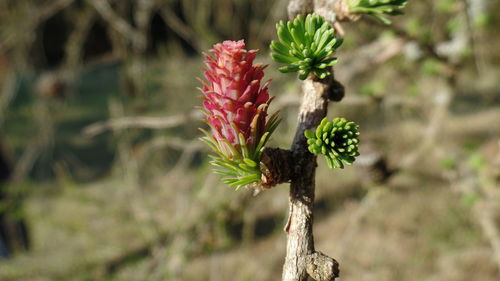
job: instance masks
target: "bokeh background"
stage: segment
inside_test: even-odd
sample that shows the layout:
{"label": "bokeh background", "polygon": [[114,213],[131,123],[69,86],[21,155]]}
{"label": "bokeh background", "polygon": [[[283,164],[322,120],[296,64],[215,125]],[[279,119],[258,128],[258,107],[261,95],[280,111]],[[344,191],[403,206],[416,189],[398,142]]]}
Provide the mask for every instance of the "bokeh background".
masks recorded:
{"label": "bokeh background", "polygon": [[[300,101],[300,83],[293,74],[278,74],[277,65],[270,60],[268,45],[275,36],[275,22],[286,17],[287,0],[0,0],[0,281],[23,280],[279,280],[284,256],[286,236],[282,229],[288,212],[288,185],[282,185],[253,197],[250,190],[233,191],[211,173],[206,148],[199,141],[200,114],[193,108],[200,104],[197,77],[201,77],[202,53],[218,41],[245,39],[248,48],[260,49],[257,61],[270,64],[265,75],[272,80],[271,93],[277,97],[271,108],[280,109],[283,120],[270,145],[289,147],[296,123],[297,106]],[[404,15],[393,18],[393,25],[387,26],[365,16],[355,23],[342,23],[345,42],[337,54],[336,78],[347,87],[343,102],[330,104],[329,117],[342,116],[360,123],[362,135],[361,156],[354,165],[342,170],[329,170],[319,157],[315,227],[316,247],[341,262],[341,280],[430,281],[500,280],[500,35],[499,0],[410,0]]]}

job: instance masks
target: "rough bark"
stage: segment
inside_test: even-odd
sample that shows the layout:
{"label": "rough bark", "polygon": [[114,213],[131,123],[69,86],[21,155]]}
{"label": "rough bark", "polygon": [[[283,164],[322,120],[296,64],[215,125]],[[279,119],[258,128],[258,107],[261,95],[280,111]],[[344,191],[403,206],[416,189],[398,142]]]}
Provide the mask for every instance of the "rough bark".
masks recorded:
{"label": "rough bark", "polygon": [[290,150],[288,150],[277,148],[265,148],[261,158],[261,164],[262,176],[261,189],[268,189],[273,187],[278,184],[288,182],[291,180],[294,165],[292,155]]}
{"label": "rough bark", "polygon": [[[319,252],[315,251],[313,233],[313,210],[315,191],[315,173],[317,165],[316,156],[310,153],[307,148],[307,140],[304,135],[304,131],[308,129],[313,130],[327,114],[328,100],[338,101],[343,97],[344,91],[343,86],[334,80],[333,75],[322,80],[319,80],[312,76],[303,81],[302,87],[303,99],[299,111],[298,124],[291,149],[292,160],[294,164],[291,179],[289,198],[289,218],[285,230],[288,235],[287,239],[286,256],[282,276],[282,281],[306,281],[309,276],[318,281],[330,281],[339,276],[338,264],[335,260]],[[329,9],[329,19],[332,23],[336,21],[335,12],[336,14],[335,4],[336,0],[318,1],[302,0],[291,0],[288,7],[289,18],[293,19],[297,14],[324,11],[327,5]]]}
{"label": "rough bark", "polygon": [[337,261],[327,256],[320,252],[315,252],[312,254],[307,256],[307,272],[314,280],[321,281],[326,281],[333,280],[339,276],[339,270]]}
{"label": "rough bark", "polygon": [[315,171],[317,166],[316,157],[307,150],[307,141],[304,135],[305,129],[314,129],[327,114],[328,94],[331,89],[333,79],[314,80],[313,78],[308,78],[302,83],[303,99],[299,113],[297,130],[291,148],[294,164],[289,196],[289,219],[285,229],[288,233],[287,250],[282,279],[285,281],[307,281],[308,256],[315,253],[312,228],[313,224],[313,210],[315,187]]}

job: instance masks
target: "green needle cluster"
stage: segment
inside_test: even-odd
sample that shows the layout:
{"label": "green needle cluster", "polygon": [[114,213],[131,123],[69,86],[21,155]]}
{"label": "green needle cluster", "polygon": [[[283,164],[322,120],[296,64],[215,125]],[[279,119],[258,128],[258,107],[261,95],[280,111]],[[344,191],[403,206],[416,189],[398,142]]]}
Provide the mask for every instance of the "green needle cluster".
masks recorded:
{"label": "green needle cluster", "polygon": [[308,147],[310,152],[316,155],[320,153],[324,155],[330,168],[344,168],[344,163],[350,165],[355,161],[355,157],[359,155],[358,148],[359,139],[358,138],[359,134],[358,129],[359,126],[356,123],[348,121],[344,118],[336,118],[329,122],[325,117],[317,128],[315,132],[307,130],[304,133],[307,139]]}
{"label": "green needle cluster", "polygon": [[398,15],[402,14],[401,10],[406,4],[408,0],[349,0],[349,12],[353,14],[366,14],[370,15],[386,24],[390,24],[391,20],[381,15]]}
{"label": "green needle cluster", "polygon": [[260,160],[266,144],[272,134],[280,122],[279,114],[276,111],[268,120],[263,129],[265,133],[258,139],[257,130],[252,130],[254,139],[259,140],[252,147],[248,147],[246,139],[242,133],[238,133],[238,144],[233,144],[225,139],[217,139],[209,132],[201,128],[199,129],[206,135],[199,139],[208,145],[216,155],[208,155],[211,159],[210,163],[215,167],[214,172],[223,176],[222,181],[226,184],[237,189],[249,185],[258,185],[261,180],[261,165]]}
{"label": "green needle cluster", "polygon": [[249,158],[244,158],[239,160],[235,160],[223,159],[222,158],[210,155],[209,157],[213,160],[209,162],[216,167],[214,171],[224,177],[222,181],[226,184],[237,189],[252,184],[257,184],[261,180],[261,176],[260,165],[253,160]]}
{"label": "green needle cluster", "polygon": [[278,68],[283,73],[298,72],[299,79],[304,80],[311,72],[317,77],[322,79],[330,75],[329,68],[337,63],[337,58],[330,57],[341,44],[343,40],[335,37],[334,30],[324,18],[316,14],[308,14],[304,20],[304,15],[299,15],[292,21],[285,22],[281,20],[276,26],[279,42],[273,41],[270,46],[272,59],[277,62],[286,64],[288,65]]}

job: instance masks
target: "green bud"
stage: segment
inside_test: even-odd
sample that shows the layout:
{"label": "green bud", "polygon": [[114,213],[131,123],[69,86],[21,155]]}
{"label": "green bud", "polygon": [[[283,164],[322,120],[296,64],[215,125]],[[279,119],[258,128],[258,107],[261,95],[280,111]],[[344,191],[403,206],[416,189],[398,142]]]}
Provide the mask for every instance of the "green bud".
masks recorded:
{"label": "green bud", "polygon": [[336,118],[329,122],[325,117],[317,127],[315,132],[307,130],[303,133],[307,139],[308,147],[309,151],[314,154],[324,154],[329,168],[343,168],[344,164],[352,164],[355,159],[355,157],[359,155],[358,148],[359,139],[357,138],[359,134],[357,124],[353,122],[349,122],[343,118]]}
{"label": "green bud", "polygon": [[365,14],[371,16],[385,24],[390,24],[391,20],[381,15],[398,15],[402,14],[402,10],[405,6],[408,0],[359,0],[357,1],[348,1],[349,11],[352,14]]}
{"label": "green bud", "polygon": [[[342,44],[342,39],[335,37],[333,28],[328,24],[324,18],[316,14],[308,14],[305,18],[301,15],[297,16],[294,20],[286,23],[280,21],[276,26],[279,42],[272,42],[270,47],[272,54],[272,59],[279,63],[292,64],[297,64],[297,67],[289,68],[280,68],[280,72],[298,72],[299,79],[304,80],[311,72],[320,79],[326,78],[330,73],[329,68],[336,64],[336,58],[329,57]],[[294,57],[293,60],[286,56]]]}

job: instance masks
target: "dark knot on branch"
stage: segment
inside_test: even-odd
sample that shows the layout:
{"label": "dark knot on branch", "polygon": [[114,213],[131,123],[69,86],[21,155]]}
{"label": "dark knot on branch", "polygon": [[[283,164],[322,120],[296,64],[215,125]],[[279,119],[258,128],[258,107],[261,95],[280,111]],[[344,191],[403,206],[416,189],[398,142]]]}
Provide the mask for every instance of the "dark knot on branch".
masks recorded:
{"label": "dark knot on branch", "polygon": [[330,88],[329,87],[328,95],[328,99],[333,102],[339,102],[344,98],[345,94],[345,89],[343,85],[338,81],[334,79]]}
{"label": "dark knot on branch", "polygon": [[317,281],[331,281],[335,280],[335,278],[339,277],[339,265],[337,261],[330,257],[329,257],[318,251],[306,256],[306,264],[307,262],[306,270],[310,277]]}
{"label": "dark knot on branch", "polygon": [[261,158],[261,169],[262,173],[261,180],[261,187],[264,189],[268,189],[278,184],[288,182],[290,181],[293,170],[293,160],[291,151],[283,149],[277,148],[271,148],[267,147],[263,152]]}

